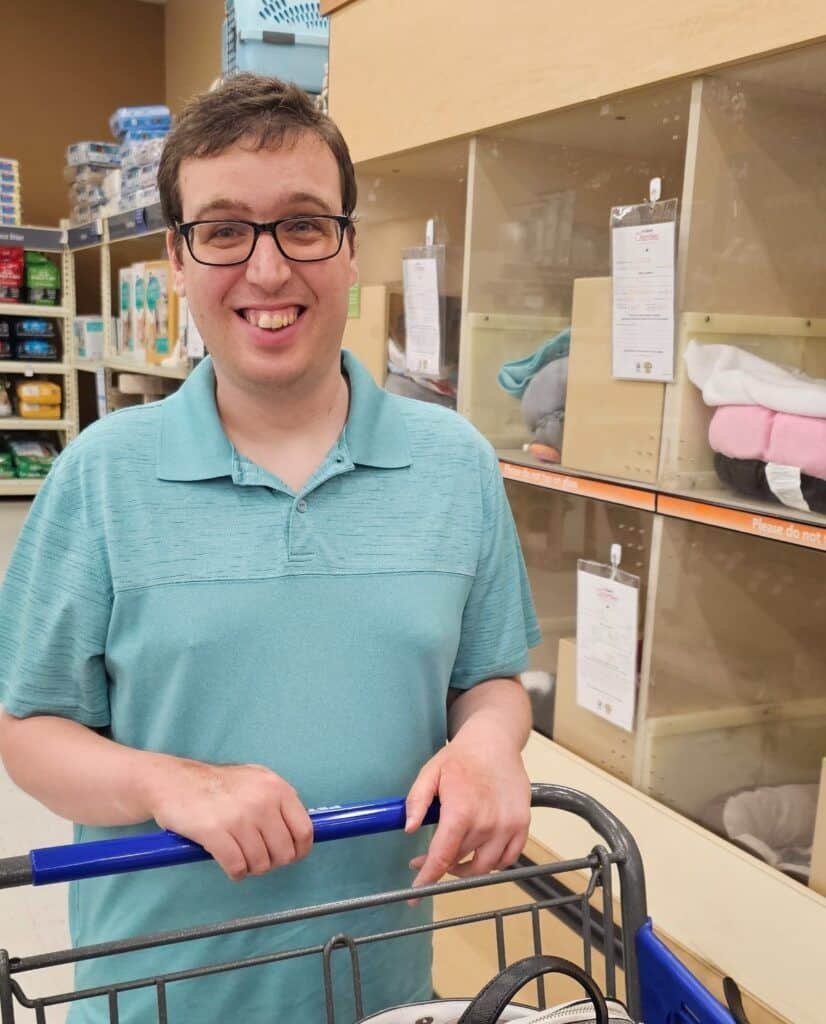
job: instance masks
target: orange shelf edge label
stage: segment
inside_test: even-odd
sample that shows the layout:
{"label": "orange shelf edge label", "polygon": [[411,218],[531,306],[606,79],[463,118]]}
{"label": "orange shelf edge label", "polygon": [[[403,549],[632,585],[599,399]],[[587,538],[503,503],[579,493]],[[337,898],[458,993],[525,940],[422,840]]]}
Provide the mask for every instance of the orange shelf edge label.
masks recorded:
{"label": "orange shelf edge label", "polygon": [[656,499],[654,493],[623,486],[592,480],[588,478],[573,477],[562,473],[525,466],[500,460],[500,468],[504,478],[576,495],[596,499],[652,512],[656,510]]}
{"label": "orange shelf edge label", "polygon": [[657,510],[662,514],[707,525],[716,526],[766,539],[775,540],[826,552],[826,529],[811,524],[792,522],[755,512],[743,511],[665,495],[658,497]]}

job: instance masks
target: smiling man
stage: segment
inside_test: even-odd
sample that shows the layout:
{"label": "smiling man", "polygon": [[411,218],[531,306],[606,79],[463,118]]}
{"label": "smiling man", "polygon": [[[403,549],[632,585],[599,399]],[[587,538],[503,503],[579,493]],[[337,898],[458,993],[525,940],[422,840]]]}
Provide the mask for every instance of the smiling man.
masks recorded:
{"label": "smiling man", "polygon": [[[516,677],[538,637],[522,559],[493,450],[463,419],[448,410],[385,394],[341,344],[350,285],[356,280],[354,171],[342,135],[297,89],[275,80],[241,74],[187,106],[166,143],[159,180],[178,292],[185,295],[210,354],[166,402],[115,413],[89,429],[62,454],[31,509],[0,595],[0,677],[4,689],[0,749],[9,773],[22,788],[75,824],[77,840],[168,827],[204,845],[218,862],[77,883],[71,897],[72,941],[83,944],[236,918],[435,881],[445,873],[484,873],[514,862],[525,844],[530,792],[520,755],[530,727],[529,703]],[[432,911],[427,900],[271,929],[239,932],[78,965],[77,984],[85,988],[322,943],[334,932],[373,933],[425,924]],[[169,1021],[206,1023],[324,1020],[321,964],[315,957],[170,983],[166,993]],[[364,946],[361,955],[366,1011],[427,997],[431,990],[428,934]],[[407,832],[313,846],[307,808],[407,794]],[[119,996],[121,1024],[158,1019],[152,985]],[[74,1024],[108,1020],[105,998],[74,1003]],[[443,808],[435,833],[419,825],[436,795]],[[345,977],[337,978],[341,1019],[353,1019]]]}

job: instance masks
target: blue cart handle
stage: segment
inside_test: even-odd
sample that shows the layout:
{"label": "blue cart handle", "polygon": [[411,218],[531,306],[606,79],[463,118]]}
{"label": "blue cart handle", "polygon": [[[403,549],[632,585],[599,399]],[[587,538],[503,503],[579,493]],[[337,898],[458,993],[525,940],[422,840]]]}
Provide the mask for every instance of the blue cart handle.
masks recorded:
{"label": "blue cart handle", "polygon": [[[33,850],[28,857],[9,858],[0,862],[0,888],[31,884],[35,886],[208,860],[212,857],[203,847],[173,832],[164,831]],[[406,819],[405,799],[399,798],[385,801],[338,806],[310,811],[315,843],[404,829]],[[424,819],[424,824],[432,824],[439,820],[439,801],[434,801]]]}

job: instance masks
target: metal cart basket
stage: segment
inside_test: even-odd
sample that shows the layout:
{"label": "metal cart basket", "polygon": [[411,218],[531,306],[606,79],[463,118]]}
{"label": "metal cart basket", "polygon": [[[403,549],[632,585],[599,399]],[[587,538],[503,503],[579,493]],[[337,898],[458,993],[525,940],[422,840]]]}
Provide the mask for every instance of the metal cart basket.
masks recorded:
{"label": "metal cart basket", "polygon": [[[536,784],[532,788],[532,806],[562,810],[582,817],[603,840],[580,859],[541,865],[524,862],[512,869],[482,877],[444,882],[426,887],[389,892],[214,925],[31,956],[15,957],[0,949],[0,1023],[14,1024],[18,1006],[33,1010],[38,1024],[48,1021],[47,1009],[85,999],[106,997],[111,1024],[117,1024],[119,994],[138,988],[155,990],[158,1024],[180,1024],[167,1015],[167,988],[179,981],[245,968],[247,961],[218,963],[185,972],[141,978],[104,987],[33,997],[26,995],[24,977],[31,972],[90,959],[199,939],[361,910],[410,899],[516,882],[532,894],[516,906],[446,919],[401,930],[352,938],[332,931],[327,944],[255,957],[256,965],[306,957],[322,958],[327,1024],[336,1024],[330,961],[337,954],[350,958],[357,1018],[363,1016],[358,948],[367,943],[385,942],[426,931],[450,929],[489,920],[501,971],[509,963],[504,920],[521,915],[531,921],[534,953],[555,952],[542,949],[541,915],[549,911],[577,922],[583,945],[583,967],[591,974],[595,943],[604,957],[606,996],[616,998],[618,968],[624,971],[627,1008],[634,1022],[649,1024],[738,1024],[735,1018],[687,970],[654,935],[647,913],[643,864],[634,837],[610,811],[582,793],[555,785]],[[0,888],[43,884],[208,859],[202,848],[169,832],[31,851],[30,855],[0,860]],[[377,804],[362,804],[311,813],[316,842],[381,832],[404,827],[405,811],[403,799]],[[579,871],[586,881],[583,891],[574,891],[561,884],[558,876]],[[619,921],[615,921],[612,865],[619,878]],[[545,1007],[545,992],[541,978],[537,984],[539,1008]],[[439,807],[434,805],[426,821],[436,821]]]}

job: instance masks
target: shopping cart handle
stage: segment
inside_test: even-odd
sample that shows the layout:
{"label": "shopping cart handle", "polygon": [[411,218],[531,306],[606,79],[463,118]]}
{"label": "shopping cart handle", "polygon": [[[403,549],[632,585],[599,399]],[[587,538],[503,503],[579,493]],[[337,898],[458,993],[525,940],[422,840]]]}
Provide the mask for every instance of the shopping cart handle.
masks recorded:
{"label": "shopping cart handle", "polygon": [[[0,862],[0,888],[29,884],[41,885],[195,862],[211,859],[210,854],[201,846],[173,832],[163,831],[103,840],[32,850],[28,857],[10,858]],[[316,843],[403,829],[406,821],[405,799],[399,799],[339,806],[309,811]],[[435,800],[424,819],[424,824],[434,824],[439,818],[439,803]]]}

